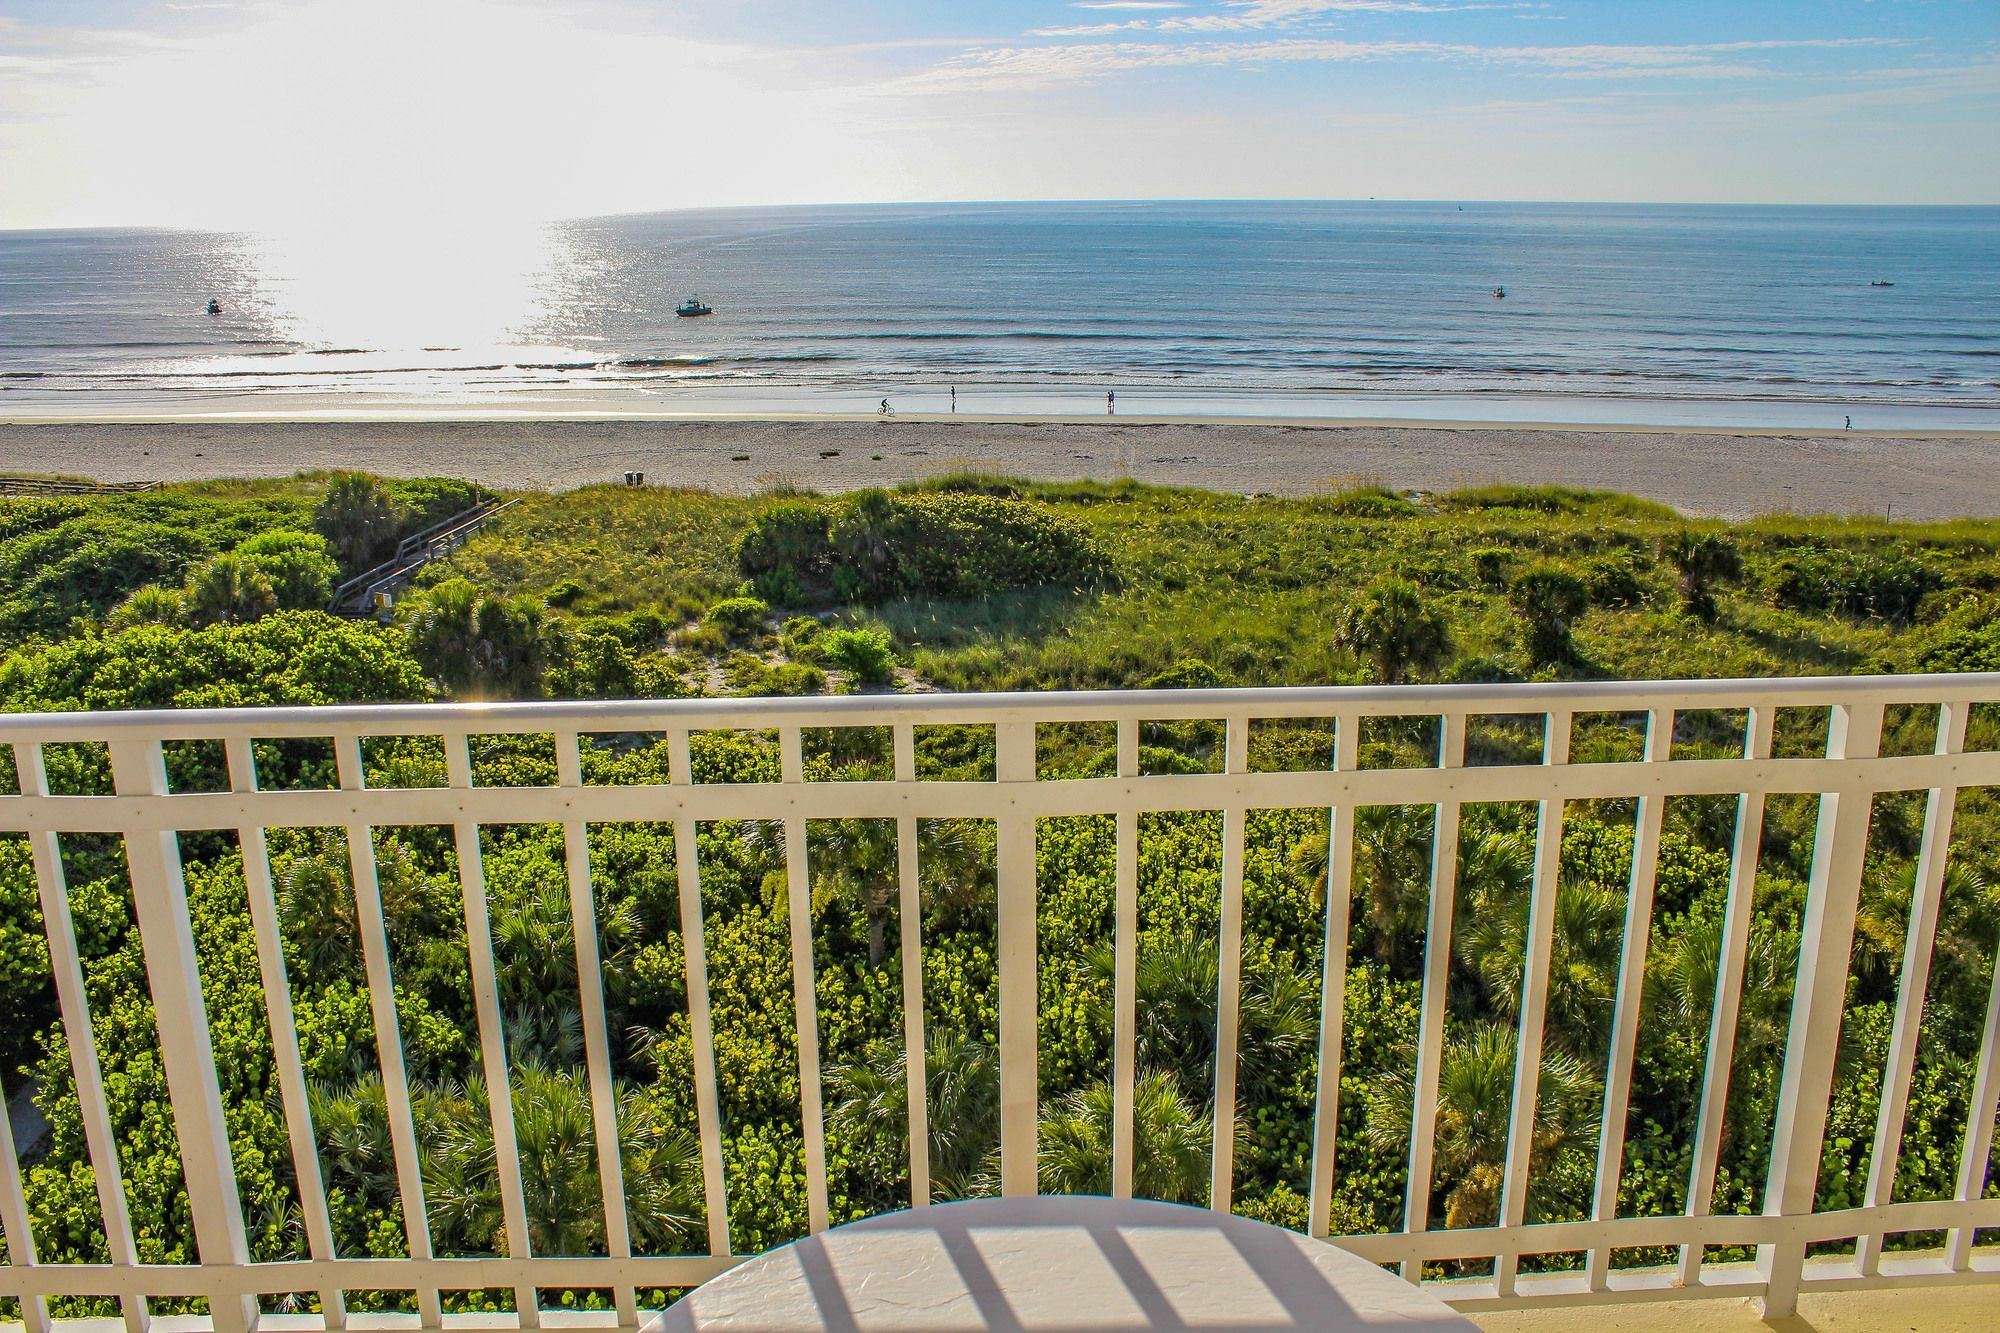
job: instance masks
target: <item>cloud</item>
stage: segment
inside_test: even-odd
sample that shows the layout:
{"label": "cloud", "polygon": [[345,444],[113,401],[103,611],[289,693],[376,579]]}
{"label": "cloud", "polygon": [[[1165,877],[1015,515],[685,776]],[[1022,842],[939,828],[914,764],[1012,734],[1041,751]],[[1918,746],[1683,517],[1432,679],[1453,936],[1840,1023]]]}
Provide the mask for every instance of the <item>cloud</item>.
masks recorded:
{"label": "cloud", "polygon": [[1284,38],[1258,41],[1118,42],[994,47],[969,51],[891,86],[896,91],[926,93],[1030,89],[1091,82],[1129,71],[1197,67],[1250,67],[1283,63],[1356,63],[1398,60],[1483,65],[1550,77],[1584,79],[1609,78],[1735,80],[1777,77],[1777,70],[1740,58],[1759,52],[1811,49],[1876,48],[1903,44],[1895,39],[1851,38],[1748,41],[1691,45],[1480,46],[1460,43]]}
{"label": "cloud", "polygon": [[1324,15],[1362,13],[1419,14],[1534,7],[1525,3],[1454,2],[1450,0],[1229,0],[1226,13],[1170,18],[1156,24],[1161,31],[1192,32],[1213,32],[1251,30],[1297,25]]}

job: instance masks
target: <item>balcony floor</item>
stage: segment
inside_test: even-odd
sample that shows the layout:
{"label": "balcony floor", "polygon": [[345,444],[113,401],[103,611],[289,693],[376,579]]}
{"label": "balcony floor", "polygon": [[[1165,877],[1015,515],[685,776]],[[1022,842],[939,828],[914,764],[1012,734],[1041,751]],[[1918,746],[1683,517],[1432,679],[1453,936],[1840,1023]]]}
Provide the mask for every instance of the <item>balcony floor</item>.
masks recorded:
{"label": "balcony floor", "polygon": [[1800,1297],[1798,1314],[1767,1323],[1751,1301],[1714,1299],[1604,1306],[1512,1311],[1468,1316],[1486,1333],[1651,1333],[1751,1333],[1758,1330],[1786,1333],[1986,1333],[2000,1325],[2000,1286],[1973,1285],[1807,1294]]}

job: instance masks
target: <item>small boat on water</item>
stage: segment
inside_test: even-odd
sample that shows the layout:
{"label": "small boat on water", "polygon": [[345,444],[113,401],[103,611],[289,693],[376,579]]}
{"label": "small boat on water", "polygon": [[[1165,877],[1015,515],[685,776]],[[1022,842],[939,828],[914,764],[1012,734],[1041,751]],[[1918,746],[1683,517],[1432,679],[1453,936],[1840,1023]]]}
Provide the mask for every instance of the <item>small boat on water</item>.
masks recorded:
{"label": "small boat on water", "polygon": [[223,313],[223,307],[218,299],[212,298],[207,305],[206,310],[209,315],[216,316]]}
{"label": "small boat on water", "polygon": [[705,316],[713,313],[712,307],[702,302],[698,296],[692,296],[678,305],[675,312],[678,317],[686,317]]}
{"label": "small boat on water", "polygon": [[1869,285],[1873,287],[1883,288],[1892,287],[1896,284],[1892,281],[1886,280],[1872,280]]}
{"label": "small boat on water", "polygon": [[1493,299],[1506,299],[1506,292],[1504,287],[1495,287],[1492,292]]}

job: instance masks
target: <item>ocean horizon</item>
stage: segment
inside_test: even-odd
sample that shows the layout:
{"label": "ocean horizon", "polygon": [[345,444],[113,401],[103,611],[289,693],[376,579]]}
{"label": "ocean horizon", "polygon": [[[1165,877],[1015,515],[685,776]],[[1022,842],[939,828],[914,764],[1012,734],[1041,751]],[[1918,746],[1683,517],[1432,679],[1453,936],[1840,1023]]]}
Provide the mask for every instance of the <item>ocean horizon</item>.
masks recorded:
{"label": "ocean horizon", "polygon": [[[1092,415],[1419,419],[1923,430],[2000,428],[2000,207],[1198,201],[837,206],[703,210],[440,232],[401,224],[315,237],[141,229],[0,232],[0,417],[466,415],[805,415],[871,412],[885,397],[898,412],[1058,417]],[[714,314],[680,319],[675,305],[698,294]]]}

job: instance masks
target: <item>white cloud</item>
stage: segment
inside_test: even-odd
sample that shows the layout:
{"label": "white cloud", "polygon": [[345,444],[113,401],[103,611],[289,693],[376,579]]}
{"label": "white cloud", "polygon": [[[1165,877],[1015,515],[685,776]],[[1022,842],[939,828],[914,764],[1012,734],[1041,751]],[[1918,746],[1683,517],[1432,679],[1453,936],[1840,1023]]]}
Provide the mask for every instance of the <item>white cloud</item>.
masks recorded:
{"label": "white cloud", "polygon": [[1778,40],[1682,45],[1487,46],[1421,41],[1354,41],[1314,38],[1284,38],[1258,41],[1126,42],[993,47],[967,52],[892,86],[898,91],[928,93],[1037,88],[1096,81],[1126,71],[1199,67],[1247,67],[1283,63],[1349,63],[1406,60],[1484,65],[1553,77],[1741,80],[1776,76],[1771,68],[1731,57],[1769,51],[1894,46],[1896,40],[1867,38]]}

